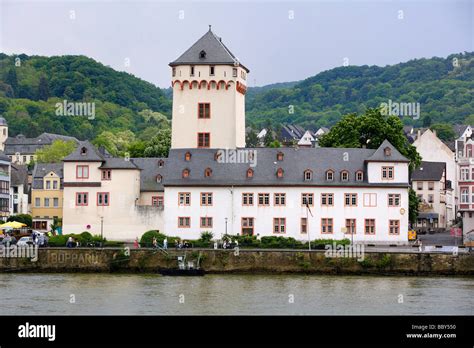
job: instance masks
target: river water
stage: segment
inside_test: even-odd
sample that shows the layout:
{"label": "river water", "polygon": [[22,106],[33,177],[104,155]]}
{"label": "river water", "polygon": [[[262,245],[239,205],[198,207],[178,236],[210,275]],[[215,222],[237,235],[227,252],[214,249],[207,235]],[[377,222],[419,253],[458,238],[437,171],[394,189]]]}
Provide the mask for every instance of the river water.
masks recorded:
{"label": "river water", "polygon": [[0,274],[0,293],[2,297],[0,315],[95,315],[121,314],[135,315],[287,315],[393,315],[402,314],[425,315],[441,315],[474,314],[474,278],[448,277],[319,276],[315,275],[207,275],[203,277],[167,277],[158,275],[126,274],[11,274]]}

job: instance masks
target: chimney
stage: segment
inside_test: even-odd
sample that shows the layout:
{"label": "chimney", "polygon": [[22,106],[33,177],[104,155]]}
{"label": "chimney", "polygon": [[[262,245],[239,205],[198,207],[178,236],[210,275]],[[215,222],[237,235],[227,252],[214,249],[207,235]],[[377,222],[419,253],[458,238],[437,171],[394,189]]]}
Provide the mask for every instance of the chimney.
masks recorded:
{"label": "chimney", "polygon": [[419,128],[417,131],[417,138],[420,138],[421,136],[421,131]]}
{"label": "chimney", "polygon": [[433,132],[436,137],[437,135],[437,134],[436,130],[432,130],[432,132]]}

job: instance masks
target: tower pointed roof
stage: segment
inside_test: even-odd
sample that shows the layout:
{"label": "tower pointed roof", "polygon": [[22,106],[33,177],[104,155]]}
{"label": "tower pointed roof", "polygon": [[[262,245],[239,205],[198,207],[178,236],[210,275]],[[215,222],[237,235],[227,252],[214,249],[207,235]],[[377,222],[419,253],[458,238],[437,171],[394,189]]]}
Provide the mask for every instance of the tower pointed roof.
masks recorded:
{"label": "tower pointed roof", "polygon": [[249,72],[247,68],[241,64],[239,60],[235,56],[224,44],[221,38],[215,35],[212,31],[209,25],[209,30],[197,41],[177,59],[169,64],[170,66],[199,64],[212,65],[235,65],[240,66]]}

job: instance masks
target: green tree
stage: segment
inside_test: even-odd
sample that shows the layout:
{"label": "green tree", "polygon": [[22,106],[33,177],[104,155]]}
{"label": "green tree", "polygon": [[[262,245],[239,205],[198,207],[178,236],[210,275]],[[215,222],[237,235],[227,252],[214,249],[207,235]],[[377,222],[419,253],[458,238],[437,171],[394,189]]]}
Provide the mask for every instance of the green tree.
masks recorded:
{"label": "green tree", "polygon": [[133,142],[128,146],[127,151],[132,158],[135,157],[144,157],[144,152],[147,145],[147,143],[143,141],[139,140]]}
{"label": "green tree", "polygon": [[414,224],[416,221],[418,216],[419,210],[419,199],[417,196],[416,191],[414,191],[410,186],[409,191],[409,219],[410,223]]}
{"label": "green tree", "polygon": [[164,129],[159,131],[157,135],[148,142],[144,151],[144,157],[167,157],[171,146],[171,129]]}
{"label": "green tree", "polygon": [[44,146],[44,147],[39,149],[35,151],[36,158],[36,162],[41,163],[58,163],[62,161],[64,157],[65,157],[72,153],[75,149],[77,145],[74,141],[55,140],[51,145]]}
{"label": "green tree", "polygon": [[40,100],[47,101],[50,95],[49,90],[48,82],[44,76],[42,75],[39,80],[38,91],[38,99]]}
{"label": "green tree", "polygon": [[423,122],[423,124],[422,122],[423,127],[427,128],[431,126],[432,121],[431,117],[428,115],[422,118]]}
{"label": "green tree", "polygon": [[29,227],[33,226],[32,225],[32,216],[27,214],[20,214],[16,215],[12,215],[7,218],[7,222],[12,221],[14,221],[26,224]]}
{"label": "green tree", "polygon": [[111,155],[116,156],[124,156],[128,150],[130,146],[135,140],[135,136],[133,132],[129,130],[122,131],[115,132],[109,131],[104,131],[97,136],[93,141],[93,144],[98,147],[104,147]]}
{"label": "green tree", "polygon": [[452,126],[448,124],[444,123],[438,123],[430,126],[430,129],[436,131],[437,136],[442,140],[445,141],[453,141],[455,138],[456,134]]}
{"label": "green tree", "polygon": [[271,143],[273,143],[275,140],[273,135],[273,131],[271,127],[269,127],[265,130],[267,130],[266,134],[265,134],[263,142],[264,144],[264,146],[269,147]]}
{"label": "green tree", "polygon": [[11,67],[8,72],[5,79],[5,82],[10,85],[13,91],[15,97],[17,97],[19,94],[18,80],[16,71],[15,67]]}
{"label": "green tree", "polygon": [[257,135],[257,133],[252,129],[247,133],[246,138],[246,147],[257,147],[259,142]]}

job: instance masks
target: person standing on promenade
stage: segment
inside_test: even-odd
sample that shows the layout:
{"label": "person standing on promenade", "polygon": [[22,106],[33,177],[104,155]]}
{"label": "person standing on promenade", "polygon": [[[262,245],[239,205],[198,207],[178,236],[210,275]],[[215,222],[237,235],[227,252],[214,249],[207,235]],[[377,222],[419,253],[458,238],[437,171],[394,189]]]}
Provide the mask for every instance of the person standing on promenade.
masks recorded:
{"label": "person standing on promenade", "polygon": [[163,247],[166,251],[168,245],[168,241],[166,237],[165,238],[163,242]]}

